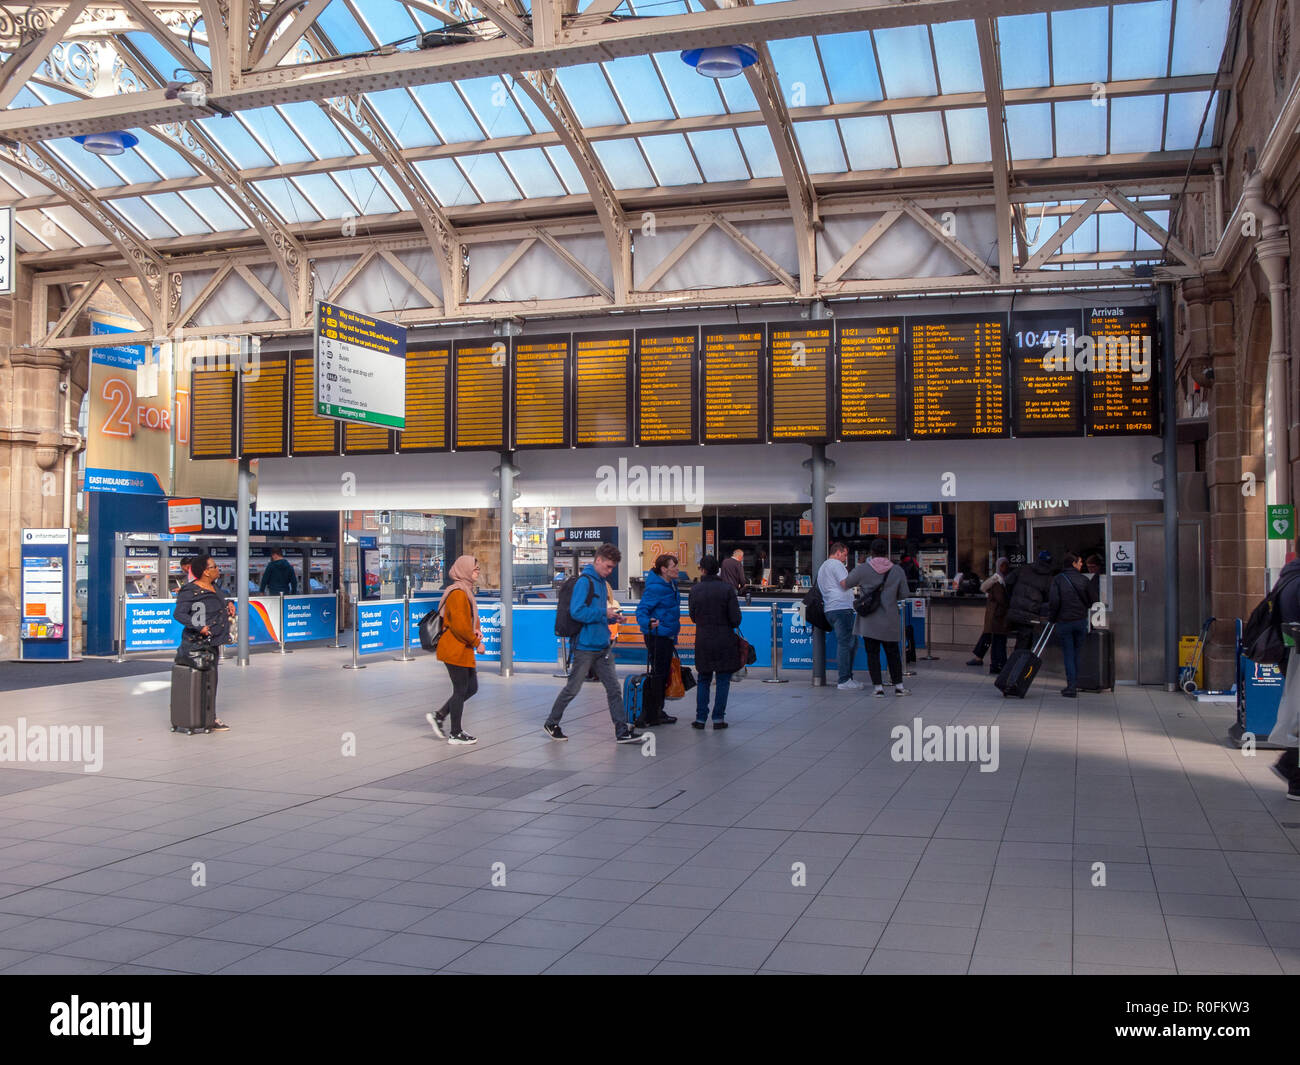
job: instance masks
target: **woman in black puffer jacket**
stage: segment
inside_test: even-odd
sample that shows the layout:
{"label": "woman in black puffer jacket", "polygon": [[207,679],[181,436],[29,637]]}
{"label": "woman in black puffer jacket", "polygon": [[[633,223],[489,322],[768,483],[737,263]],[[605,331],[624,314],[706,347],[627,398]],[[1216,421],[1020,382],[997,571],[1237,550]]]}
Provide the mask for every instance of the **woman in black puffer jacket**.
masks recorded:
{"label": "woman in black puffer jacket", "polygon": [[715,674],[717,678],[717,694],[713,709],[714,730],[726,728],[725,713],[732,674],[742,667],[738,637],[735,631],[741,623],[741,613],[735,588],[719,576],[720,563],[716,557],[709,555],[701,559],[702,579],[692,587],[689,596],[689,616],[696,623],[695,662],[698,675],[696,720],[692,723],[694,728],[703,729],[709,717],[709,692]]}
{"label": "woman in black puffer jacket", "polygon": [[1054,635],[1062,644],[1067,683],[1061,694],[1070,698],[1076,695],[1077,670],[1078,658],[1088,631],[1090,609],[1097,600],[1097,591],[1092,581],[1081,572],[1082,558],[1067,551],[1064,570],[1053,578],[1049,591],[1048,620],[1055,625]]}
{"label": "woman in black puffer jacket", "polygon": [[193,578],[178,591],[173,617],[183,625],[182,650],[192,648],[201,637],[210,637],[216,656],[210,674],[213,721],[211,727],[215,731],[226,731],[229,727],[215,717],[215,697],[220,649],[229,637],[230,619],[235,613],[234,603],[228,603],[216,590],[214,582],[219,569],[208,554],[183,559],[182,568]]}

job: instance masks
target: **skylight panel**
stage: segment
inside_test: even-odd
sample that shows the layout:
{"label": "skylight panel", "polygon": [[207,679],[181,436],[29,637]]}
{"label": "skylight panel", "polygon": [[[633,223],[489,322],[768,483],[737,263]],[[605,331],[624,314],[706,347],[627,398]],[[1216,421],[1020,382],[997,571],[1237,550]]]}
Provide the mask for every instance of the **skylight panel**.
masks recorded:
{"label": "skylight panel", "polygon": [[371,1],[356,3],[355,9],[371,34],[381,44],[390,44],[410,38],[418,32],[417,26],[405,5],[387,0]]}
{"label": "skylight panel", "polygon": [[483,202],[497,202],[519,200],[523,195],[510,176],[498,157],[493,153],[474,155],[461,163],[468,179]]}
{"label": "skylight panel", "polygon": [[925,25],[874,30],[874,37],[883,77],[886,96],[892,99],[932,96],[938,93],[937,83],[929,36]]}
{"label": "skylight panel", "polygon": [[[68,242],[63,246],[81,247],[101,245],[107,243],[107,239],[98,229],[83,218],[68,206],[56,206],[47,209],[38,226],[38,234],[48,242],[51,228]],[[50,225],[44,224],[47,219],[54,224]]]}
{"label": "skylight panel", "polygon": [[1045,103],[1010,105],[1005,108],[1012,159],[1034,159],[1051,158],[1052,152],[1051,104]]}
{"label": "skylight panel", "polygon": [[941,112],[920,112],[918,113],[896,114],[891,116],[901,167],[941,166],[949,163]]}
{"label": "skylight panel", "polygon": [[155,211],[151,208],[140,197],[127,197],[106,201],[106,205],[118,214],[137,232],[151,240],[165,239],[177,236],[177,232]]}
{"label": "skylight panel", "polygon": [[559,174],[569,194],[581,194],[587,190],[578,167],[573,161],[569,152],[564,146],[554,146],[544,149],[548,158]]}
{"label": "skylight panel", "polygon": [[560,69],[557,73],[558,79],[573,109],[584,127],[590,127],[625,124],[625,119],[598,65],[593,63]]}
{"label": "skylight panel", "polygon": [[[16,219],[33,234],[33,238],[39,241],[43,249],[61,250],[79,246],[72,236],[57,224],[49,210],[17,213]],[[96,245],[108,244],[108,239],[101,234],[97,234],[97,238],[89,243]]]}
{"label": "skylight panel", "polygon": [[1121,154],[1160,151],[1163,139],[1164,107],[1165,100],[1163,95],[1119,97],[1110,100],[1111,115],[1110,153]]}
{"label": "skylight panel", "polygon": [[1099,235],[1099,246],[1102,251],[1130,251],[1134,249],[1136,226],[1129,218],[1118,211],[1098,213]]}
{"label": "skylight panel", "polygon": [[[1164,149],[1168,151],[1192,149],[1210,93],[1174,93],[1169,95]],[[1212,142],[1213,130],[1213,109],[1207,119],[1199,147],[1206,147]]]}
{"label": "skylight panel", "polygon": [[284,177],[253,182],[253,186],[271,206],[281,220],[289,224],[296,224],[321,220],[319,215],[302,195]]}
{"label": "skylight panel", "polygon": [[356,216],[359,207],[353,205],[327,174],[303,174],[295,177],[293,182],[312,205],[313,209],[324,219],[341,219],[349,215]]}
{"label": "skylight panel", "polygon": [[553,127],[550,121],[534,102],[525,89],[519,85],[519,79],[506,75],[505,82],[515,103],[533,132],[551,131]]}
{"label": "skylight panel", "polygon": [[974,23],[970,21],[935,24],[931,28],[938,67],[940,91],[945,94],[983,91],[983,79],[977,38]]}
{"label": "skylight panel", "polygon": [[772,40],[768,46],[782,94],[788,106],[794,107],[827,105],[830,100],[816,49],[811,38],[803,37],[783,40]]}
{"label": "skylight panel", "polygon": [[722,97],[713,79],[702,77],[680,60],[678,53],[659,53],[654,56],[655,64],[667,87],[671,101],[678,114],[684,117],[693,117],[724,114],[726,110]]}
{"label": "skylight panel", "polygon": [[[1136,246],[1138,250],[1159,250],[1163,245],[1163,239],[1158,241],[1143,230],[1138,227],[1136,235]],[[1159,226],[1167,232],[1169,223],[1169,211],[1147,211],[1148,217]]]}
{"label": "skylight panel", "polygon": [[488,138],[527,135],[533,131],[515,105],[507,86],[499,76],[458,80],[458,85]]}
{"label": "skylight panel", "polygon": [[696,131],[687,135],[706,180],[711,182],[748,180],[751,176],[733,131],[728,129]]}
{"label": "skylight panel", "polygon": [[225,199],[214,188],[202,188],[184,191],[180,196],[217,232],[245,230],[249,225],[242,215],[233,210]]}
{"label": "skylight panel", "polygon": [[366,98],[382,119],[400,148],[411,148],[433,146],[442,142],[426,119],[415,99],[407,89],[401,88],[366,93]]}
{"label": "skylight panel", "polygon": [[127,183],[120,175],[113,170],[103,158],[86,151],[82,146],[70,138],[62,138],[55,141],[47,142],[44,146],[51,151],[86,184],[97,189],[119,187]]}
{"label": "skylight panel", "polygon": [[211,117],[198,120],[198,125],[211,139],[224,156],[240,169],[249,169],[272,165],[270,157],[240,122],[234,118]]}
{"label": "skylight panel", "polygon": [[259,108],[235,114],[236,120],[240,121],[268,155],[274,164],[280,165],[308,161],[316,158],[273,108]]}
{"label": "skylight panel", "polygon": [[1056,155],[1068,157],[1106,154],[1107,110],[1104,102],[1098,107],[1091,99],[1080,101],[1064,101],[1054,104],[1057,142]]}
{"label": "skylight panel", "polygon": [[813,174],[824,173],[842,173],[848,168],[839,139],[838,127],[832,119],[822,121],[794,122],[794,130],[798,145],[808,171]]}
{"label": "skylight panel", "polygon": [[743,75],[726,79],[699,79],[711,81],[721,89],[728,112],[735,114],[759,111],[759,107],[747,80]]}
{"label": "skylight panel", "polygon": [[1113,7],[1112,50],[1112,77],[1116,80],[1127,80],[1165,76],[1168,66],[1170,21],[1172,6],[1170,0],[1154,0],[1154,2],[1117,5]]}
{"label": "skylight panel", "polygon": [[[122,175],[128,184],[158,182],[159,178],[157,171],[151,167],[137,148],[126,150],[123,154],[111,158],[111,164],[106,159],[104,163]],[[84,153],[84,149],[74,142],[68,141],[72,146],[66,154],[70,154],[74,148],[77,153]],[[120,178],[114,181],[114,185],[124,184]],[[141,140],[150,139],[151,135],[143,135]]]}
{"label": "skylight panel", "polygon": [[214,231],[211,224],[198,216],[176,193],[161,193],[143,197],[144,201],[154,210],[175,230],[182,235],[208,234]]}
{"label": "skylight panel", "polygon": [[639,137],[640,145],[650,164],[658,185],[673,186],[702,183],[703,179],[684,136],[679,133]]}
{"label": "skylight panel", "polygon": [[353,155],[353,149],[336,124],[316,103],[310,101],[279,105],[279,111],[298,137],[317,158],[333,158]]}
{"label": "skylight panel", "polygon": [[877,101],[884,98],[875,60],[874,48],[869,31],[818,36],[817,40],[832,98],[835,103]]}
{"label": "skylight panel", "polygon": [[1104,7],[1076,10],[1051,12],[1053,83],[1058,85],[1077,84],[1088,84],[1108,81],[1108,9]]}
{"label": "skylight panel", "polygon": [[345,191],[360,204],[362,215],[373,214],[384,214],[410,210],[408,201],[386,170],[380,166],[367,169],[352,169],[336,172],[335,179],[344,184]]}
{"label": "skylight panel", "polygon": [[[145,59],[162,80],[189,80],[195,74],[181,68],[182,64],[152,33],[142,32],[130,32],[125,37]],[[183,50],[187,47],[187,37],[182,35],[172,35]],[[189,66],[195,65],[192,61]]]}
{"label": "skylight panel", "polygon": [[654,66],[647,55],[607,60],[603,65],[616,91],[618,99],[632,122],[669,120],[674,117],[674,111]]}
{"label": "skylight panel", "polygon": [[458,206],[479,203],[479,198],[467,181],[464,175],[451,159],[435,159],[431,160],[416,161],[415,165],[433,191],[439,203],[444,207]]}
{"label": "skylight panel", "polygon": [[1003,89],[1041,87],[1049,85],[1051,74],[1048,61],[1047,19],[1043,13],[998,17],[998,36]]}
{"label": "skylight panel", "polygon": [[1229,7],[1229,0],[1178,0],[1175,21],[1170,72],[1172,76],[1214,73],[1218,68],[1226,36]]}
{"label": "skylight panel", "polygon": [[181,155],[163,140],[142,131],[136,131],[139,143],[134,150],[142,156],[155,170],[161,172],[164,179],[173,179],[197,176],[197,172]]}
{"label": "skylight panel", "polygon": [[419,98],[438,135],[444,143],[460,143],[483,140],[483,131],[451,84],[446,83],[411,86],[411,91]]}
{"label": "skylight panel", "polygon": [[992,158],[987,113],[983,108],[952,109],[944,112],[953,164],[966,164],[990,162]]}
{"label": "skylight panel", "polygon": [[782,172],[770,137],[765,126],[740,127],[736,131],[750,169],[756,178],[780,177]]}
{"label": "skylight panel", "polygon": [[870,171],[896,168],[897,164],[888,119],[882,115],[871,115],[840,120],[840,126],[847,151],[850,169],[854,171]]}
{"label": "skylight panel", "polygon": [[1097,217],[1095,213],[1083,222],[1064,242],[1060,250],[1066,254],[1092,254],[1097,252],[1098,248],[1097,239]]}
{"label": "skylight panel", "polygon": [[642,156],[634,138],[596,141],[593,147],[615,188],[619,190],[654,187],[656,183]]}
{"label": "skylight panel", "polygon": [[561,197],[566,191],[560,179],[548,161],[546,154],[539,148],[504,151],[500,155],[502,161],[527,198]]}
{"label": "skylight panel", "polygon": [[371,50],[374,45],[348,9],[343,0],[331,0],[317,20],[316,25],[323,29],[339,54],[344,54]]}

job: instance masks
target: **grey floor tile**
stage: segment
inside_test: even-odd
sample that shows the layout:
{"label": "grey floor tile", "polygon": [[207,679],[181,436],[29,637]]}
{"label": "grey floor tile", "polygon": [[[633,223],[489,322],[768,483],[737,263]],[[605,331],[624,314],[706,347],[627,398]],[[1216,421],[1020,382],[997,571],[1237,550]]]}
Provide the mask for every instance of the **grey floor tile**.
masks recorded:
{"label": "grey floor tile", "polygon": [[516,920],[491,937],[490,942],[512,945],[537,947],[569,951],[576,948],[598,930],[599,926],[570,922],[542,920],[531,917],[524,917]]}
{"label": "grey floor tile", "polygon": [[1074,935],[1073,958],[1075,963],[1133,966],[1148,968],[1174,968],[1174,956],[1168,939],[1146,939],[1122,936]]}
{"label": "grey floor tile", "polygon": [[561,958],[545,971],[547,975],[641,975],[650,973],[657,963],[652,959],[604,955],[577,950],[573,950]]}
{"label": "grey floor tile", "polygon": [[977,934],[976,929],[953,926],[910,924],[890,921],[878,944],[879,949],[935,953],[948,953],[969,956],[974,946]]}
{"label": "grey floor tile", "polygon": [[519,974],[524,975],[542,973],[566,954],[564,950],[491,943],[481,943],[445,966],[443,971],[495,975]]}
{"label": "grey floor tile", "polygon": [[1251,974],[1278,974],[1282,971],[1273,952],[1269,947],[1219,943],[1194,942],[1175,940],[1173,944],[1173,954],[1180,972],[1230,973]]}
{"label": "grey floor tile", "polygon": [[945,975],[966,973],[970,960],[969,954],[948,954],[878,948],[872,954],[864,970],[864,974],[890,974]]}
{"label": "grey floor tile", "polygon": [[179,940],[160,949],[134,959],[137,964],[158,968],[191,973],[214,973],[257,951],[258,947],[245,944],[234,944],[213,940],[189,938]]}
{"label": "grey floor tile", "polygon": [[175,941],[177,937],[138,929],[109,928],[51,949],[52,953],[91,960],[118,963],[130,962],[148,953],[166,946]]}
{"label": "grey floor tile", "polygon": [[820,944],[850,947],[875,947],[884,931],[885,923],[804,916],[799,919],[785,935],[784,942]]}
{"label": "grey floor tile", "polygon": [[597,930],[582,943],[583,952],[659,960],[666,957],[685,939],[688,932],[683,930],[632,928],[616,922]]}
{"label": "grey floor tile", "polygon": [[1170,939],[1196,942],[1262,946],[1268,945],[1260,925],[1253,919],[1218,918],[1199,916],[1167,916],[1165,922]]}
{"label": "grey floor tile", "polygon": [[817,944],[785,941],[779,944],[763,963],[763,969],[794,973],[845,975],[857,975],[863,971],[872,953],[871,948],[843,945]]}
{"label": "grey floor tile", "polygon": [[482,942],[489,940],[499,931],[517,920],[516,915],[506,914],[477,913],[465,910],[454,904],[452,906],[426,917],[406,930],[416,934]]}
{"label": "grey floor tile", "polygon": [[718,965],[757,970],[776,945],[774,940],[745,938],[693,933],[675,947],[668,957],[668,961]]}

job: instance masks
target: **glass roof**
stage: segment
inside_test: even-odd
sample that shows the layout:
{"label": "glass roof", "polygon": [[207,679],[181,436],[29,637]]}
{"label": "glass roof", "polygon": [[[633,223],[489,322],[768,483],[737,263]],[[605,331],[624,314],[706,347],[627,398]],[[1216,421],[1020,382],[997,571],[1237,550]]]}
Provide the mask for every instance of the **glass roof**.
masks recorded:
{"label": "glass roof", "polygon": [[[766,46],[802,162],[814,181],[954,165],[986,170],[993,157],[985,90],[1004,93],[1004,113],[993,117],[994,130],[1004,128],[1010,165],[1172,152],[1211,146],[1220,99],[1208,91],[1227,33],[1229,0],[1147,0],[1143,2],[995,18],[1000,86],[985,87],[974,20],[772,40]],[[780,181],[784,174],[748,78],[702,78],[672,51],[562,67],[556,81],[616,192]],[[372,91],[362,97],[374,124],[406,156],[406,167],[444,209],[591,194],[552,123],[509,75]],[[276,215],[289,226],[410,211],[400,187],[364,144],[318,103],[303,101],[199,119],[194,126]],[[94,157],[68,138],[45,143],[44,148],[142,235],[159,240],[250,228],[235,196],[222,191],[184,151],[161,134],[134,129],[141,142],[117,157]],[[115,49],[124,76],[80,84],[68,72],[84,40],[67,43],[61,60],[49,59],[8,106],[27,108],[193,78],[208,54],[198,41],[190,71],[150,33],[133,31],[99,38],[93,47]],[[380,47],[415,48],[417,35],[443,24],[412,0],[332,0],[278,62],[370,52]],[[82,222],[65,225],[67,212],[43,203],[18,210],[20,244],[29,251],[105,240]],[[1136,252],[1147,238],[1126,219],[1107,216],[1076,232],[1067,244]],[[697,0],[623,0],[618,14],[651,18],[704,10]],[[44,186],[0,166],[0,201],[49,198]],[[1165,79],[1197,75],[1202,83],[1166,83]]]}

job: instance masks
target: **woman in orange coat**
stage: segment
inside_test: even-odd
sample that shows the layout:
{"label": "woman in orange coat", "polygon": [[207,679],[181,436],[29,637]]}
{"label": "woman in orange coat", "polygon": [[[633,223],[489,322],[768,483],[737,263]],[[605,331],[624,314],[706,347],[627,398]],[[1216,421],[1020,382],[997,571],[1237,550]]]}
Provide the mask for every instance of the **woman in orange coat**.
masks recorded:
{"label": "woman in orange coat", "polygon": [[[438,642],[436,657],[446,665],[453,688],[452,695],[438,712],[425,715],[438,738],[447,738],[452,745],[469,745],[478,741],[462,730],[462,714],[464,703],[478,691],[475,652],[486,653],[479,622],[475,598],[476,583],[481,571],[473,556],[460,556],[450,569],[451,584],[444,593],[439,608],[443,634]],[[450,713],[450,732],[444,732],[443,724]]]}

